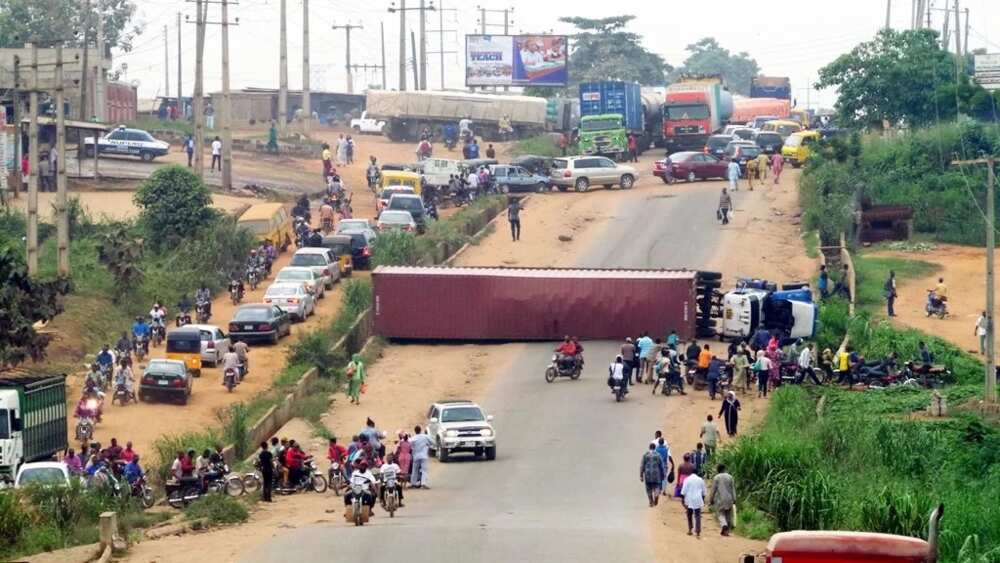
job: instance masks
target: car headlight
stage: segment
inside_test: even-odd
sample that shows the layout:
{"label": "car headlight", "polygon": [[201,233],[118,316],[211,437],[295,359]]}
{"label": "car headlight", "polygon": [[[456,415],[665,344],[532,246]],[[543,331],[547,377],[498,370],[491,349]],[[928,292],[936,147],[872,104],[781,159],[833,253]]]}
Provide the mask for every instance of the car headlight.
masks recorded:
{"label": "car headlight", "polygon": [[460,433],[456,430],[450,430],[446,431],[445,436],[450,438],[457,437]]}
{"label": "car headlight", "polygon": [[493,436],[493,430],[489,428],[485,428],[481,430],[480,431],[480,435],[484,437],[489,437]]}

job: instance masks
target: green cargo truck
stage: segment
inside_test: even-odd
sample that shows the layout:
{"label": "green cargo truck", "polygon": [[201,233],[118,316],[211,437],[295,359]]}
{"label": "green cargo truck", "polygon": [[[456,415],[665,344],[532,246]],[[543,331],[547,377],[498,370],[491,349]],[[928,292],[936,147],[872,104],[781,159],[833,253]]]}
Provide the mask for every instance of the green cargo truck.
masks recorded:
{"label": "green cargo truck", "polygon": [[24,463],[48,459],[67,448],[67,412],[65,383],[66,375],[44,376],[19,375],[10,377],[0,376],[0,480],[13,480],[18,468]]}

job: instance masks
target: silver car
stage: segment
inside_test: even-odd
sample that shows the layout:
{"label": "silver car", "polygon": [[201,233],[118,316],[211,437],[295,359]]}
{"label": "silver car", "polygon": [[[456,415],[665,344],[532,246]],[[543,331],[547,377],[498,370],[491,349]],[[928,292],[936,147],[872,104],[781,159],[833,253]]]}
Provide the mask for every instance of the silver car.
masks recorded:
{"label": "silver car", "polygon": [[378,235],[368,219],[342,219],[337,225],[336,234],[344,234],[349,231],[351,232],[364,231],[369,235],[369,239],[374,239]]}
{"label": "silver car", "polygon": [[203,324],[186,325],[199,331],[201,336],[201,359],[203,363],[207,363],[214,367],[217,367],[223,355],[229,350],[230,342],[229,338],[218,326]]}
{"label": "silver car", "polygon": [[315,299],[313,294],[306,290],[305,285],[301,283],[273,283],[266,291],[263,299],[264,303],[276,306],[296,320],[301,322],[314,313],[315,307]]}
{"label": "silver car", "polygon": [[339,267],[337,263],[337,258],[333,256],[329,249],[322,247],[305,247],[296,251],[288,265],[298,267],[307,267],[311,268],[323,278],[326,289],[332,289],[335,282],[339,280]]}
{"label": "silver car", "polygon": [[278,272],[273,283],[285,282],[286,283],[302,283],[319,299],[325,298],[325,284],[322,276],[309,267],[285,267]]}
{"label": "silver car", "polygon": [[385,210],[379,216],[377,223],[377,228],[379,232],[386,232],[390,230],[400,230],[409,233],[414,233],[417,229],[417,225],[410,212],[399,210]]}
{"label": "silver car", "polygon": [[609,158],[600,156],[576,156],[553,159],[549,180],[563,192],[572,187],[578,192],[587,192],[592,185],[599,185],[608,188],[617,185],[624,189],[631,189],[639,175],[635,168],[617,163]]}

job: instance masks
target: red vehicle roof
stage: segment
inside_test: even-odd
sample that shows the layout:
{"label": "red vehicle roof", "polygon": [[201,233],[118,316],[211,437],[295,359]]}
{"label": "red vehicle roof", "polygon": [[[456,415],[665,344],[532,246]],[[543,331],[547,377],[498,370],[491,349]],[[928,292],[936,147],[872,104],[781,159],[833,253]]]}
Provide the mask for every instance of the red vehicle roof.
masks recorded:
{"label": "red vehicle roof", "polygon": [[[770,556],[782,556],[787,563],[827,561],[850,562],[883,562],[890,563],[909,562],[918,563],[926,560],[929,550],[928,543],[921,539],[895,535],[861,532],[833,531],[792,531],[775,534],[771,537],[766,548]],[[795,554],[803,557],[796,558]]]}

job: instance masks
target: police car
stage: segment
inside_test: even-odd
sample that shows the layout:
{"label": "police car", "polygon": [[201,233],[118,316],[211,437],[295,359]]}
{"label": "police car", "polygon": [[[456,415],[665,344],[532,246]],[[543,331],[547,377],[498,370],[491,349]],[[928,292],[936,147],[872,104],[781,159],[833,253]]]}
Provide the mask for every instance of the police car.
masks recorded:
{"label": "police car", "polygon": [[[169,143],[155,139],[148,132],[137,129],[131,129],[121,126],[105,136],[98,139],[98,147],[100,154],[131,156],[138,156],[144,161],[151,161],[156,157],[166,155],[169,151]],[[94,156],[94,137],[86,137],[84,140],[85,152],[87,156]]]}

